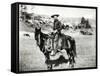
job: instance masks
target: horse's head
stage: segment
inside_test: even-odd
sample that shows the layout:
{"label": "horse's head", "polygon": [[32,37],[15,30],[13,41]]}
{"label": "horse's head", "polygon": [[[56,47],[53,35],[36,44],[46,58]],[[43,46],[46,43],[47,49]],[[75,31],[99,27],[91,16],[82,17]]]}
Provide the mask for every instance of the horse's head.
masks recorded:
{"label": "horse's head", "polygon": [[45,41],[45,47],[46,51],[51,52],[52,50],[52,39],[51,38],[47,38]]}
{"label": "horse's head", "polygon": [[37,45],[41,45],[40,44],[41,40],[40,42],[41,32],[41,28],[35,28],[35,40],[37,41]]}

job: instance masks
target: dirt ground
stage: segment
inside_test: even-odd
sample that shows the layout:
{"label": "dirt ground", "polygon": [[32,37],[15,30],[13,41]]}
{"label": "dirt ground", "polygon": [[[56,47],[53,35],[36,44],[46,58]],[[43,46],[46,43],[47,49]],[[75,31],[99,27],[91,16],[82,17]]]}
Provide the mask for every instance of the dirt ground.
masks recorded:
{"label": "dirt ground", "polygon": [[[24,36],[23,34],[27,32],[20,31],[19,42],[19,70],[22,71],[30,71],[34,70],[32,71],[41,70],[47,70],[47,67],[45,63],[45,58],[43,54],[40,50],[39,48],[36,44],[36,42],[34,38],[34,33],[29,33],[30,35],[30,37]],[[80,68],[95,67],[96,65],[96,48],[95,39],[95,35],[82,35],[79,33],[74,33],[70,34],[70,35],[75,38],[76,44],[77,58],[75,58],[76,62],[74,69],[75,68]],[[68,69],[69,67],[68,68],[69,64],[67,63],[63,63],[57,66],[53,67],[53,69]],[[69,32],[65,31],[64,31],[66,35]]]}

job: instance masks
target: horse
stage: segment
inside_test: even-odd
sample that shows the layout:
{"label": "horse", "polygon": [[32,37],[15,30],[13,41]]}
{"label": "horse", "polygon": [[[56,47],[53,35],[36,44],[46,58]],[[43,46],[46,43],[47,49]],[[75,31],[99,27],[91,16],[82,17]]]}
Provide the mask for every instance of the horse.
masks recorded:
{"label": "horse", "polygon": [[[61,35],[62,38],[60,40],[59,38],[57,42],[59,42],[61,43],[56,43],[56,42],[55,39],[56,41],[56,37],[53,37],[55,36],[51,33],[52,34],[45,34],[41,32],[41,28],[37,29],[36,27],[35,29],[35,39],[37,43],[37,45],[38,45],[40,49],[43,53],[45,55],[46,61],[49,61],[50,59],[50,55],[52,52],[53,51],[57,50],[55,51],[57,52],[61,52],[61,50],[65,49],[69,58],[69,60],[71,67],[74,67],[75,59],[74,59],[76,55],[76,48],[75,39],[70,36],[62,34]],[[47,64],[47,66],[48,70],[52,70],[52,64]],[[58,44],[58,49],[57,47],[53,47],[53,45],[57,45]],[[55,43],[54,41],[53,43],[53,39],[54,39]],[[64,43],[65,42],[67,43]]]}

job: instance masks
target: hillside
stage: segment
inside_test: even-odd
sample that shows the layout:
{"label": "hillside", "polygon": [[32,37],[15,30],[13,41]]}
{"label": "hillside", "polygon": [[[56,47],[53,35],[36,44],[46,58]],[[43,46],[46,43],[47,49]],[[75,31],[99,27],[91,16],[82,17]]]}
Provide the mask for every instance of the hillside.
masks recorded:
{"label": "hillside", "polygon": [[19,21],[19,31],[23,31],[30,32],[34,32],[34,28],[30,27],[22,21]]}

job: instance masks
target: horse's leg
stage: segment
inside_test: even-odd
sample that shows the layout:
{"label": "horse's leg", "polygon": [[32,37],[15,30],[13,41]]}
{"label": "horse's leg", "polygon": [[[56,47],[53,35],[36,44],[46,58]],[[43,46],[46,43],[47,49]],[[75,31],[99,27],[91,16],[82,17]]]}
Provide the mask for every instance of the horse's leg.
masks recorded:
{"label": "horse's leg", "polygon": [[47,67],[48,70],[52,70],[52,64],[48,64]]}
{"label": "horse's leg", "polygon": [[73,40],[72,38],[71,43],[72,48],[71,48],[73,52],[74,57],[77,56],[76,49],[76,43],[74,39]]}
{"label": "horse's leg", "polygon": [[50,59],[49,52],[46,52],[45,54],[46,58],[45,56],[46,60],[47,68],[48,70],[52,70],[52,63],[51,65],[49,61]]}
{"label": "horse's leg", "polygon": [[69,49],[65,49],[68,56],[69,59],[70,57]]}
{"label": "horse's leg", "polygon": [[45,64],[47,64],[47,68],[48,70],[52,70],[52,67],[53,65],[49,63],[49,59],[47,59],[47,63]]}
{"label": "horse's leg", "polygon": [[68,48],[70,49],[66,49],[67,55],[68,55],[69,63],[69,67],[73,68],[74,67],[75,59],[74,61],[74,56],[72,50],[73,49]]}
{"label": "horse's leg", "polygon": [[52,65],[53,67],[52,63],[50,66],[50,70],[52,70]]}
{"label": "horse's leg", "polygon": [[72,37],[70,40],[71,45],[70,56],[70,62],[71,68],[73,68],[75,63],[75,56],[77,56],[76,51],[76,43],[74,39]]}
{"label": "horse's leg", "polygon": [[69,67],[72,68],[74,67],[73,58],[70,54],[69,56]]}
{"label": "horse's leg", "polygon": [[71,68],[74,68],[74,64],[75,62],[74,57],[72,57],[71,64]]}
{"label": "horse's leg", "polygon": [[52,64],[49,63],[49,59],[47,58],[46,57],[46,62],[45,63],[47,64],[47,68],[48,70],[52,70]]}
{"label": "horse's leg", "polygon": [[70,54],[70,56],[69,60],[71,68],[74,68],[75,60],[75,58],[72,51]]}
{"label": "horse's leg", "polygon": [[46,62],[47,66],[47,70],[50,70],[51,69],[51,65],[49,63],[49,59],[47,59]]}
{"label": "horse's leg", "polygon": [[76,49],[76,44],[74,38],[72,41],[72,56],[71,54],[72,58],[71,63],[72,66],[71,66],[73,69],[75,62],[75,56],[77,56]]}

